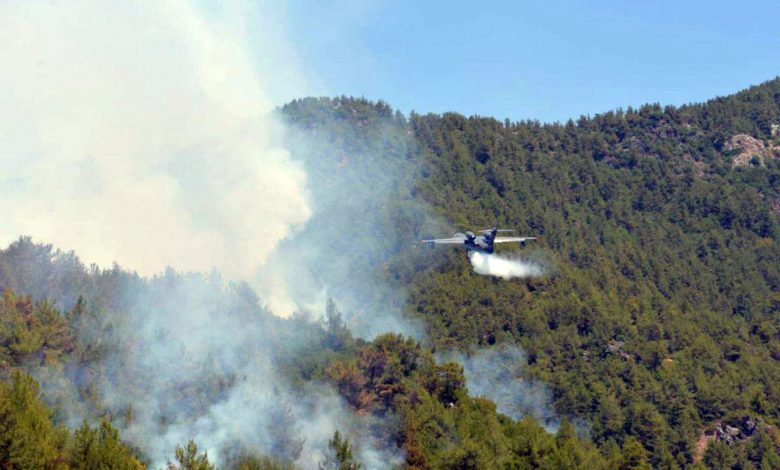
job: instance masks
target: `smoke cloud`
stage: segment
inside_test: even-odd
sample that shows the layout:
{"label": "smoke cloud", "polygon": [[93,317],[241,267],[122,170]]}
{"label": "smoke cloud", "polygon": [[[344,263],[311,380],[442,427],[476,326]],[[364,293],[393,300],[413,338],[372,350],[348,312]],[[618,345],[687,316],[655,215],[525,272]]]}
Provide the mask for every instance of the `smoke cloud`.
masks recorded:
{"label": "smoke cloud", "polygon": [[[280,144],[281,126],[269,115],[275,98],[268,93],[274,72],[295,83],[293,66],[254,59],[275,54],[250,50],[248,38],[272,51],[285,50],[285,40],[275,30],[250,31],[246,19],[249,7],[238,3],[207,11],[186,0],[133,2],[77,0],[65,2],[3,2],[0,6],[0,56],[4,57],[0,78],[0,155],[4,168],[0,181],[4,209],[0,213],[0,242],[7,244],[23,233],[66,250],[75,250],[84,261],[110,267],[115,262],[148,276],[169,267],[201,272],[216,267],[229,278],[248,278],[276,245],[310,217],[305,172]],[[269,7],[258,17],[273,25]]]}
{"label": "smoke cloud", "polygon": [[535,262],[525,261],[521,259],[512,259],[506,258],[493,254],[485,254],[471,251],[468,255],[475,272],[482,275],[488,275],[498,277],[505,279],[537,277],[544,275],[545,270],[542,264]]}
{"label": "smoke cloud", "polygon": [[547,385],[524,377],[524,369],[527,364],[527,357],[523,350],[513,345],[504,344],[490,348],[481,349],[472,355],[467,355],[453,352],[443,355],[444,359],[457,362],[463,366],[469,395],[488,398],[496,404],[497,411],[517,420],[530,415],[541,423],[550,432],[556,432],[559,426],[559,421],[552,407],[552,395]]}
{"label": "smoke cloud", "polygon": [[319,112],[321,121],[314,124],[328,130],[302,129],[294,125],[288,126],[290,149],[294,159],[305,167],[311,199],[312,215],[299,231],[281,242],[253,283],[271,311],[283,318],[301,310],[321,318],[328,297],[333,298],[342,310],[352,332],[359,337],[370,339],[384,332],[395,332],[418,338],[422,337],[422,328],[402,314],[406,299],[402,284],[394,281],[394,276],[403,269],[388,262],[413,256],[421,226],[433,223],[434,218],[426,205],[410,195],[420,165],[414,158],[416,147],[403,120],[375,119],[371,113],[380,112],[367,104],[366,124],[357,131],[338,116],[341,105],[339,100],[319,100],[313,105]]}
{"label": "smoke cloud", "polygon": [[[276,3],[209,5],[184,0],[135,2],[76,0],[0,3],[0,162],[0,243],[6,244],[23,234],[77,254],[87,262],[107,267],[116,262],[147,277],[120,276],[119,271],[90,271],[108,284],[124,278],[118,301],[103,304],[106,323],[101,331],[83,331],[83,342],[104,354],[89,367],[73,363],[64,369],[39,371],[45,393],[68,408],[67,422],[75,425],[95,410],[67,395],[93,380],[102,406],[112,414],[124,437],[140,448],[158,466],[170,458],[173,447],[193,438],[211,456],[223,459],[246,448],[293,460],[304,468],[315,468],[336,428],[350,436],[367,468],[388,468],[402,460],[398,450],[382,439],[370,417],[356,417],[331,388],[315,383],[292,386],[279,367],[302,347],[300,317],[282,321],[257,305],[262,304],[279,317],[303,311],[319,316],[329,295],[335,299],[354,333],[368,339],[388,330],[420,337],[419,329],[401,314],[406,297],[392,278],[403,270],[386,263],[415,242],[421,226],[430,223],[427,210],[410,196],[414,148],[402,121],[372,130],[372,145],[357,145],[349,137],[333,141],[325,132],[305,134],[273,117],[272,106],[292,89],[298,95],[309,92],[296,67],[294,50],[277,25]],[[476,272],[509,278],[542,275],[537,264],[471,254]],[[477,355],[467,369],[472,393],[493,397],[489,384],[506,378],[491,372],[492,359]],[[502,412],[530,409],[511,400],[519,393],[545,400],[543,391],[512,376],[513,389],[495,397]],[[174,275],[166,266],[189,272],[219,271],[229,280],[248,280],[263,297],[258,299],[214,274]],[[71,305],[77,294],[61,292]],[[34,285],[28,291],[51,292]],[[510,355],[511,365],[523,362]]]}
{"label": "smoke cloud", "polygon": [[[358,454],[370,468],[385,468],[399,462],[399,451],[371,435],[369,418],[357,418],[330,388],[317,383],[292,387],[277,367],[302,344],[295,319],[282,321],[268,314],[251,295],[229,289],[219,275],[160,275],[168,265],[187,272],[208,272],[215,268],[229,280],[250,280],[266,288],[274,313],[291,314],[280,305],[293,304],[296,311],[324,309],[326,291],[368,316],[369,303],[360,304],[355,283],[346,281],[346,274],[363,255],[375,271],[379,252],[355,242],[347,256],[323,245],[338,240],[336,226],[327,221],[338,201],[312,206],[312,192],[323,194],[326,177],[314,171],[300,146],[295,160],[284,143],[288,130],[270,111],[285,93],[306,94],[290,44],[278,27],[277,3],[210,5],[184,0],[135,2],[76,0],[65,2],[3,2],[0,6],[0,157],[4,170],[0,178],[0,243],[6,244],[23,234],[78,254],[83,260],[106,268],[116,262],[148,278],[135,278],[122,288],[121,301],[106,307],[104,330],[84,332],[84,343],[105,352],[88,367],[73,364],[64,369],[38,371],[46,394],[68,407],[66,421],[75,425],[90,412],[77,400],[75,388],[94,380],[103,407],[110,411],[122,433],[158,466],[169,458],[174,446],[192,438],[213,457],[224,458],[244,448],[292,460],[304,468],[315,468],[336,428],[354,438]],[[386,323],[378,310],[363,334],[408,328],[394,317]],[[317,241],[288,247],[272,260],[271,255],[305,226]],[[392,291],[365,290],[372,302]],[[382,186],[377,186],[380,200],[389,196]],[[368,193],[351,184],[357,198]],[[336,200],[347,193],[331,191]]]}
{"label": "smoke cloud", "polygon": [[352,438],[360,459],[383,462],[371,468],[385,468],[402,458],[400,452],[371,434],[369,418],[357,417],[329,385],[306,383],[299,387],[290,387],[288,378],[280,374],[279,365],[293,359],[305,342],[305,330],[312,327],[290,320],[280,320],[257,306],[257,299],[243,286],[226,287],[218,277],[197,275],[180,276],[170,273],[147,282],[126,285],[123,297],[129,299],[124,313],[113,317],[111,327],[94,336],[111,345],[107,360],[101,363],[99,390],[102,403],[112,414],[123,418],[118,421],[123,437],[140,446],[157,467],[162,465],[176,445],[193,439],[217,461],[223,461],[242,451],[261,452],[288,461],[295,461],[300,468],[315,468],[324,459],[330,438],[337,429]]}

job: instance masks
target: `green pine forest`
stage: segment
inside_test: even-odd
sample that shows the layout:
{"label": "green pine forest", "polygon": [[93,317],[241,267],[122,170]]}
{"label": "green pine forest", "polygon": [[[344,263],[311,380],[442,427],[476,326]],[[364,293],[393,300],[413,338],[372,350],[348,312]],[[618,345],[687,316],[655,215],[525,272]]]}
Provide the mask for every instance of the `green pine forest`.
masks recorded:
{"label": "green pine forest", "polygon": [[[425,326],[423,340],[389,333],[368,341],[353,337],[339,305],[329,302],[326,318],[318,322],[272,317],[241,284],[220,292],[229,308],[244,309],[277,331],[280,339],[296,336],[298,346],[279,357],[279,366],[291,383],[327,382],[357,414],[383,418],[390,443],[403,451],[406,469],[554,468],[623,469],[663,468],[780,469],[780,130],[780,78],[726,97],[679,107],[650,104],[562,123],[513,122],[453,113],[404,116],[385,103],[353,98],[305,98],[287,104],[277,112],[301,135],[325,136],[342,151],[316,154],[315,166],[351,155],[341,179],[363,158],[382,158],[400,183],[377,207],[385,226],[371,228],[391,235],[394,244],[373,279],[406,293],[400,306],[405,316]],[[84,266],[75,255],[22,237],[0,253],[0,458],[2,468],[143,468],[152,462],[118,432],[133,417],[108,408],[94,385],[103,379],[98,364],[111,353],[113,324],[122,321],[126,289],[148,289],[152,282],[116,266],[108,270]],[[554,412],[562,419],[557,432],[549,433],[530,416],[516,422],[499,412],[488,398],[469,396],[462,366],[436,360],[437,354],[454,350],[469,352],[504,344],[518,345],[528,355],[527,378],[549,385]],[[544,261],[550,268],[544,277],[509,281],[475,274],[463,251],[421,248],[416,239],[496,225],[541,238],[524,249],[506,248]],[[194,442],[183,442],[171,451],[170,468],[293,469],[290,454],[263,455],[248,449],[216,463]],[[76,383],[88,416],[80,427],[67,426],[63,411],[70,397],[44,395],[48,370],[88,370]],[[321,468],[364,469],[346,435],[335,434],[330,442],[332,454]],[[165,272],[165,282],[199,282],[204,290],[214,289],[210,276]],[[215,394],[229,384],[216,380],[201,392]],[[737,145],[748,135],[753,146]]]}

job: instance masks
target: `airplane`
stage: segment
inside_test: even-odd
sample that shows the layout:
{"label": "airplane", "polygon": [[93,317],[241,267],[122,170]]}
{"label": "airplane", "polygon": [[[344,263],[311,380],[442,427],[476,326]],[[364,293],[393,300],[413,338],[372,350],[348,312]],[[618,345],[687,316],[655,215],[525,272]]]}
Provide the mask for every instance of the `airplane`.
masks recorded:
{"label": "airplane", "polygon": [[422,240],[421,243],[425,243],[431,246],[438,244],[455,244],[464,245],[468,251],[473,251],[488,254],[494,253],[494,244],[498,243],[517,242],[524,246],[526,241],[531,240],[536,240],[538,237],[496,237],[497,233],[502,232],[514,232],[514,230],[498,229],[494,227],[493,228],[479,231],[480,235],[476,235],[470,231],[463,233],[457,233],[451,238]]}

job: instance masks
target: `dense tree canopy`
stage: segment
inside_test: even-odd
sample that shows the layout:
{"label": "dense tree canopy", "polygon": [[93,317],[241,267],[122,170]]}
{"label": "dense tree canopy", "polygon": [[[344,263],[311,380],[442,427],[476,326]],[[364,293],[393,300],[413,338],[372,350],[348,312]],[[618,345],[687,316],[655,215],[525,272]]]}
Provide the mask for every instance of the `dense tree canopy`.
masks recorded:
{"label": "dense tree canopy", "polygon": [[[543,257],[551,268],[546,278],[512,282],[474,275],[462,255],[453,253],[401,254],[393,266],[395,279],[409,287],[408,313],[424,319],[434,348],[468,348],[503,342],[519,343],[529,354],[531,373],[554,387],[556,410],[563,415],[586,418],[592,439],[603,446],[635,436],[646,449],[654,466],[671,459],[682,465],[692,463],[701,429],[715,422],[752,418],[774,429],[780,416],[780,250],[778,246],[780,179],[778,124],[780,120],[780,80],[775,80],[728,97],[678,108],[649,105],[559,124],[513,123],[455,114],[396,116],[382,103],[345,99],[300,100],[283,109],[294,123],[344,136],[348,142],[356,124],[369,129],[378,121],[397,128],[394,138],[407,139],[407,155],[382,155],[414,162],[418,171],[413,193],[455,229],[507,226],[542,238],[527,256]],[[726,143],[740,133],[760,141],[775,154],[753,166],[735,166]],[[397,219],[411,234],[430,230],[430,222]]]}

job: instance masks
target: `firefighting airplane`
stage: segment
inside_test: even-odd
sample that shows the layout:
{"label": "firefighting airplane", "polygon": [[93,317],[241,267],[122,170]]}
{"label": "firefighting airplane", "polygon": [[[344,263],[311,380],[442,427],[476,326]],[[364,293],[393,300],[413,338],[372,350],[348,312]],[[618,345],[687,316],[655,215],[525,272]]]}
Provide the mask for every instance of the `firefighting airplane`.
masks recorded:
{"label": "firefighting airplane", "polygon": [[494,244],[498,243],[517,242],[524,246],[526,241],[531,240],[536,240],[538,237],[497,237],[497,232],[514,232],[514,230],[498,229],[494,227],[493,228],[479,231],[480,235],[476,235],[470,231],[463,233],[457,233],[451,238],[422,240],[421,242],[432,246],[438,244],[448,244],[463,245],[469,251],[474,251],[491,255],[494,251]]}

